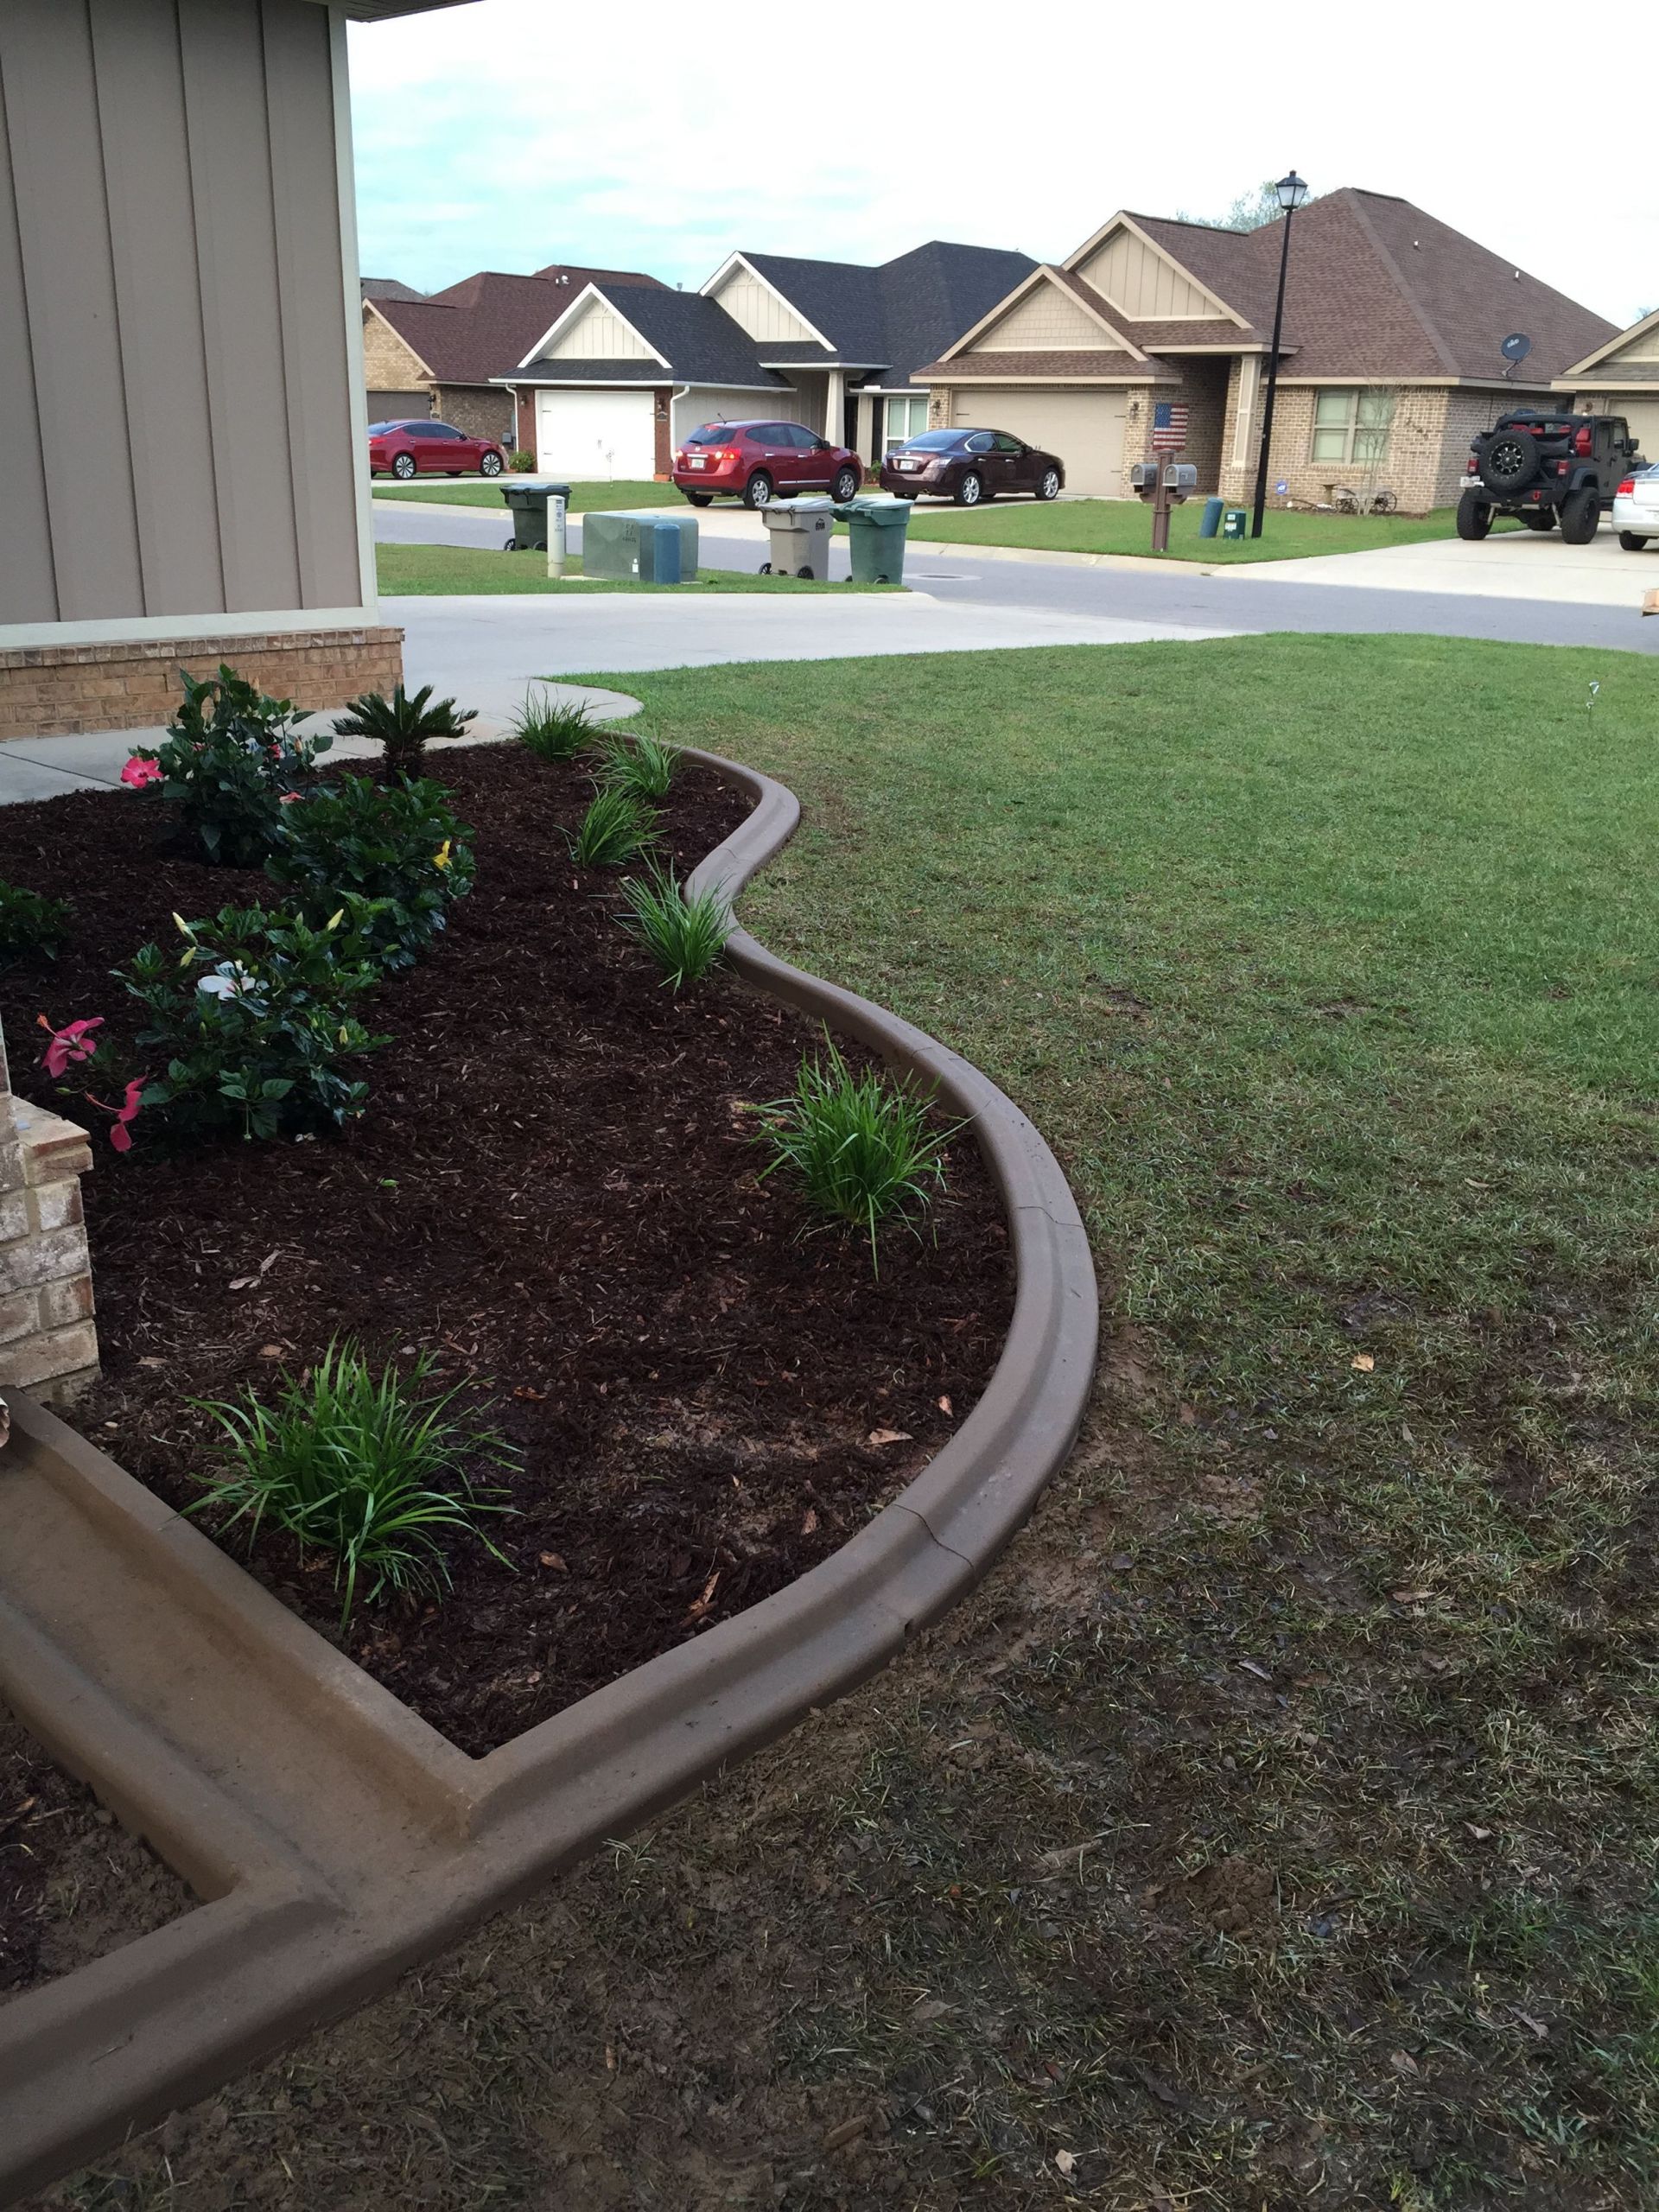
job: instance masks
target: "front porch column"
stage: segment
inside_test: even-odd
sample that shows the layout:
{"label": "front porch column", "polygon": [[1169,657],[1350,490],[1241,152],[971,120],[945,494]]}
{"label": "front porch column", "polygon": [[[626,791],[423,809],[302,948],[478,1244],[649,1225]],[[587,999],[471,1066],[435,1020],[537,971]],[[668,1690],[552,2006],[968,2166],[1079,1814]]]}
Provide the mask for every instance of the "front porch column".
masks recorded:
{"label": "front porch column", "polygon": [[844,372],[838,366],[828,371],[823,435],[830,443],[839,445],[843,442]]}

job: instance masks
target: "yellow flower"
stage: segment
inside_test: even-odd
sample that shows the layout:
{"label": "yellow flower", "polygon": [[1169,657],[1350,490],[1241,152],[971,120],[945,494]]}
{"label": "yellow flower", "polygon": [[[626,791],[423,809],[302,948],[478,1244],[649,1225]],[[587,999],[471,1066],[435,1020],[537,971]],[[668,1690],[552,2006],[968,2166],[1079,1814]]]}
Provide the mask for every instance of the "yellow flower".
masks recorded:
{"label": "yellow flower", "polygon": [[329,919],[326,925],[327,931],[331,931],[336,928],[344,918],[346,910],[342,906]]}
{"label": "yellow flower", "polygon": [[451,850],[452,840],[447,838],[433,856],[435,866],[441,870],[448,869],[451,863]]}

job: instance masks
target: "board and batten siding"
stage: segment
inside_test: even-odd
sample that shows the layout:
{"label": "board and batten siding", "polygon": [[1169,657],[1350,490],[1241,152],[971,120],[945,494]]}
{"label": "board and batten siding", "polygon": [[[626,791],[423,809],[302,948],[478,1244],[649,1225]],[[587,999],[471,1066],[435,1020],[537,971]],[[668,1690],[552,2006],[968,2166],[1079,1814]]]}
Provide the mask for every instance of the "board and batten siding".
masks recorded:
{"label": "board and batten siding", "polygon": [[1141,236],[1126,229],[1117,229],[1076,272],[1112,305],[1129,318],[1159,320],[1211,319],[1226,315],[1224,305],[1173,264]]}
{"label": "board and batten siding", "polygon": [[608,303],[596,298],[545,348],[546,358],[594,360],[654,359],[658,357]]}
{"label": "board and batten siding", "polygon": [[0,10],[0,417],[8,423],[6,526],[0,533],[0,641],[21,626],[363,609],[374,604],[359,479],[361,355],[349,209],[343,21],[311,0],[5,0]]}
{"label": "board and batten siding", "polygon": [[734,269],[711,295],[719,305],[753,340],[761,343],[799,340],[814,346],[817,341],[804,320],[787,305],[779,294],[744,266]]}

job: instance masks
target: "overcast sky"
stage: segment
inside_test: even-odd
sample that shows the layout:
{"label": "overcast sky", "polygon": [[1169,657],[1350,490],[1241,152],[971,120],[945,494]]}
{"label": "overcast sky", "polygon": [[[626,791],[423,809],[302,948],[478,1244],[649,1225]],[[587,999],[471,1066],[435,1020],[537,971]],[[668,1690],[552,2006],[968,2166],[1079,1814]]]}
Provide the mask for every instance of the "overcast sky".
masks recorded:
{"label": "overcast sky", "polygon": [[[1582,22],[1591,131],[1567,124],[1567,85],[1552,83],[1547,53],[1579,45],[1570,12],[1506,17],[1485,0],[1392,0],[1385,6],[1215,4],[1106,8],[1039,0],[1014,8],[962,0],[944,18],[902,10],[696,12],[658,0],[473,0],[473,4],[351,29],[362,270],[431,290],[482,267],[524,271],[553,261],[638,269],[695,288],[734,248],[876,262],[935,237],[1062,258],[1120,206],[1157,213],[1221,213],[1239,192],[1294,165],[1319,190],[1351,184],[1406,197],[1620,325],[1659,304],[1659,127],[1650,112],[1655,0],[1613,0]],[[1144,59],[1160,25],[1169,33],[1156,69]],[[1630,93],[1607,99],[1623,54]],[[1483,121],[1483,91],[1496,87],[1498,120]]]}

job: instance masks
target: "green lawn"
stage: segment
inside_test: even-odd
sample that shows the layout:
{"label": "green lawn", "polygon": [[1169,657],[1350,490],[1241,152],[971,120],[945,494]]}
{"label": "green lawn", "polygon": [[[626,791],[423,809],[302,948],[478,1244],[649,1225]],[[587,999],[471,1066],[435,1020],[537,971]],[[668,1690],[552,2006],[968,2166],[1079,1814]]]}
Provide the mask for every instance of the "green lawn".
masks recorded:
{"label": "green lawn", "polygon": [[[1039,504],[1029,500],[1001,501],[972,510],[919,505],[912,512],[910,538],[1084,552],[1151,556],[1151,514],[1137,502],[1102,499]],[[1286,559],[1369,550],[1450,537],[1454,533],[1454,510],[1446,509],[1424,516],[1350,517],[1269,510],[1261,540],[1201,540],[1198,535],[1204,502],[1193,499],[1172,512],[1168,558],[1215,564]]]}
{"label": "green lawn", "polygon": [[[375,499],[475,506],[505,512],[501,487],[516,480],[510,474],[493,483],[456,482],[442,477],[422,477],[406,485],[376,478],[372,487]],[[649,480],[573,483],[568,510],[570,513],[662,506],[683,507],[684,502],[673,486]]]}
{"label": "green lawn", "polygon": [[[512,594],[566,592],[582,574],[581,556],[568,556],[566,581],[555,581],[547,575],[545,553],[493,551],[488,549],[382,543],[376,547],[379,591],[387,595]],[[575,583],[575,589],[586,596],[601,592],[677,589],[691,592],[739,593],[832,591],[836,594],[900,589],[904,587],[839,582],[830,586],[793,577],[722,570],[703,570],[695,582],[679,586],[626,584],[607,580]]]}

